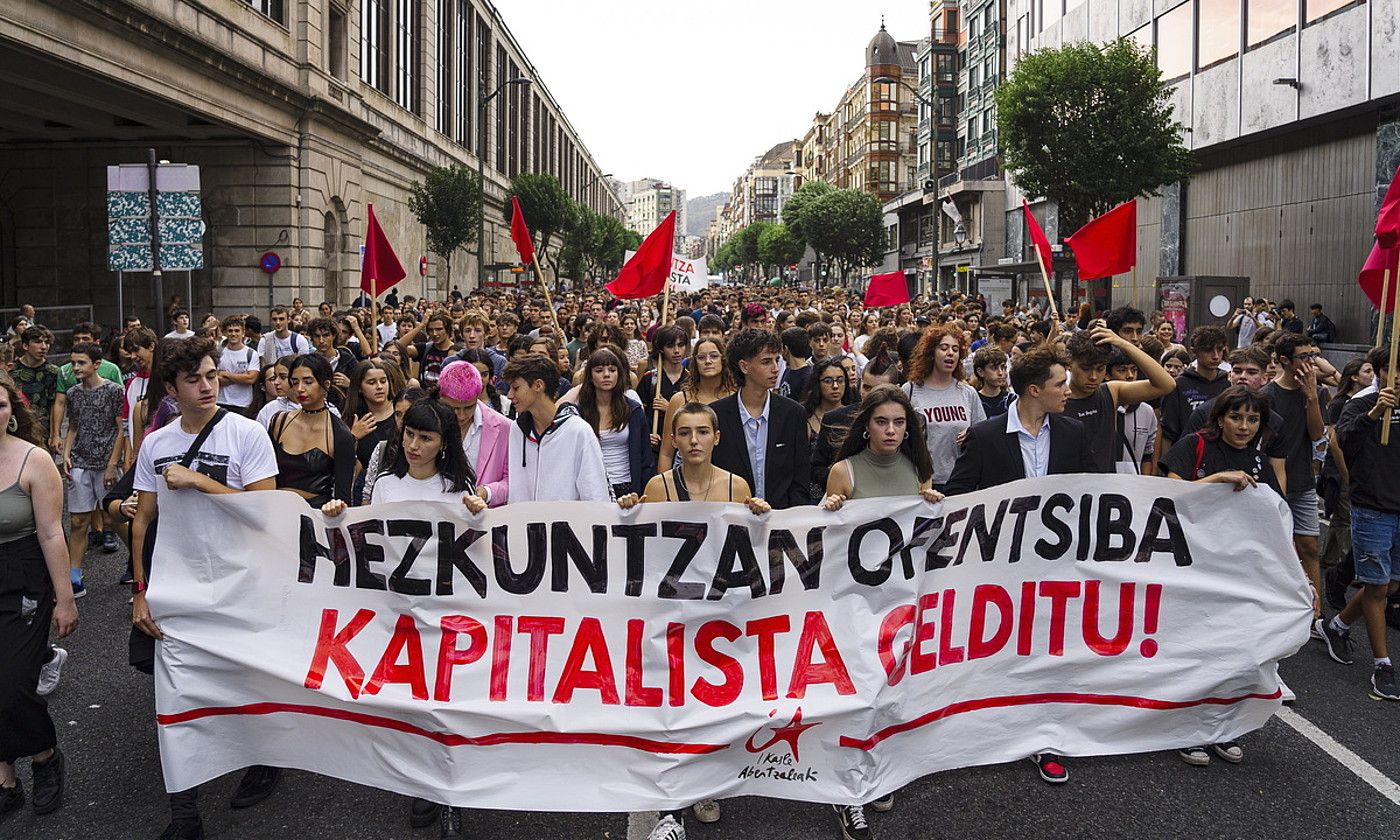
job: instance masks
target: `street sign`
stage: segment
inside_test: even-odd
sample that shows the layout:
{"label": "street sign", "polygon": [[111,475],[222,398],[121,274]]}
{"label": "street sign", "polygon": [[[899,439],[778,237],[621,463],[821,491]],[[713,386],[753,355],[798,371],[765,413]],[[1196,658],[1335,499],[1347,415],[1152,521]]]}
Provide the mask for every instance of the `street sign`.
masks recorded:
{"label": "street sign", "polygon": [[[156,175],[157,199],[157,228],[160,239],[161,269],[166,270],[191,270],[204,268],[202,242],[206,227],[202,219],[199,166],[183,164],[159,164]],[[117,271],[151,271],[149,169],[147,164],[122,164],[107,167],[107,198],[109,269]]]}

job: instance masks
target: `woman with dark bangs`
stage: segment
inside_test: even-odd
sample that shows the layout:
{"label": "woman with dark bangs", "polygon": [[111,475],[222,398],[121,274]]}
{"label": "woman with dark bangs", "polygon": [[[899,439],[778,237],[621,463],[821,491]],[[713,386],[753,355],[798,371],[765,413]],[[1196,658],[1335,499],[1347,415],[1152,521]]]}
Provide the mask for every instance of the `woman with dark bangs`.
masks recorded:
{"label": "woman with dark bangs", "polygon": [[614,500],[645,488],[655,469],[652,453],[650,435],[643,406],[626,394],[625,378],[630,370],[625,360],[609,347],[601,347],[589,355],[583,367],[583,376],[577,403],[580,417],[587,421],[598,437]]}

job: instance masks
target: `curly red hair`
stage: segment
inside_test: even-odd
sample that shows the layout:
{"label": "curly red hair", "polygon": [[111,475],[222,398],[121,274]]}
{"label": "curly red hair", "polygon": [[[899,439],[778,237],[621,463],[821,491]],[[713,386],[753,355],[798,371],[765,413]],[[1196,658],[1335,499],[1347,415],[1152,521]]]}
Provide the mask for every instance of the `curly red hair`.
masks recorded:
{"label": "curly red hair", "polygon": [[963,331],[951,322],[927,327],[923,332],[910,357],[908,381],[921,384],[934,370],[934,351],[943,338],[952,337],[957,341],[958,349],[957,363],[952,371],[954,379],[960,381],[965,378],[963,362],[966,356],[966,347]]}

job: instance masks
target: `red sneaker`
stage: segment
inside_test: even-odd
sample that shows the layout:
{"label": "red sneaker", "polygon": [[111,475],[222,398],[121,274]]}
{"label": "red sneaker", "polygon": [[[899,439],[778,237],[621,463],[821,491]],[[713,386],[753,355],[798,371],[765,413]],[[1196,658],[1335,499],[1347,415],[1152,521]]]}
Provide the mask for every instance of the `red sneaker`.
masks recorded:
{"label": "red sneaker", "polygon": [[1045,782],[1053,784],[1061,784],[1067,782],[1069,777],[1068,770],[1057,755],[1050,753],[1040,753],[1030,756],[1031,760],[1036,764],[1040,776]]}

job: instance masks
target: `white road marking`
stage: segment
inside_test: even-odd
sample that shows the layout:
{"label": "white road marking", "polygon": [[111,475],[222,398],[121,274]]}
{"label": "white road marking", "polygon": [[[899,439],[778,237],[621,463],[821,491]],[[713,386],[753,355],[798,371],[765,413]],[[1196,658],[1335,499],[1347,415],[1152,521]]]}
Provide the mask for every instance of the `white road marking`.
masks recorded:
{"label": "white road marking", "polygon": [[1282,707],[1277,714],[1278,718],[1324,751],[1394,804],[1400,805],[1400,785],[1357,754],[1337,741],[1310,721],[1287,707]]}
{"label": "white road marking", "polygon": [[659,818],[659,812],[650,811],[646,812],[632,812],[628,813],[627,830],[627,840],[646,840]]}

